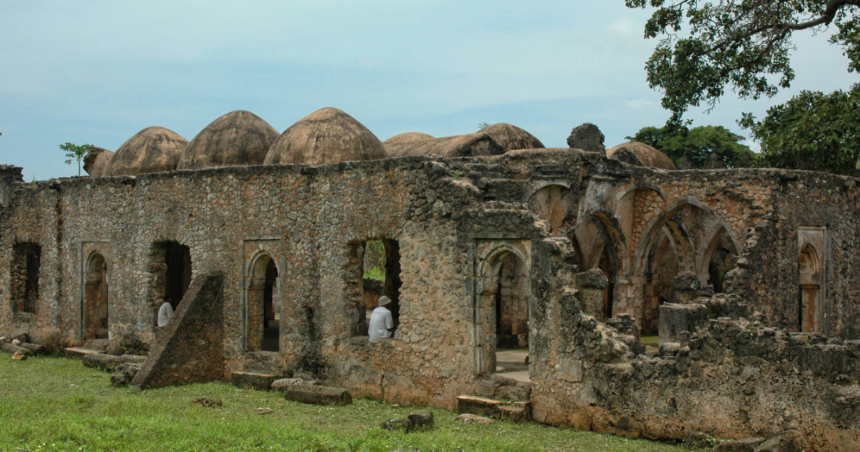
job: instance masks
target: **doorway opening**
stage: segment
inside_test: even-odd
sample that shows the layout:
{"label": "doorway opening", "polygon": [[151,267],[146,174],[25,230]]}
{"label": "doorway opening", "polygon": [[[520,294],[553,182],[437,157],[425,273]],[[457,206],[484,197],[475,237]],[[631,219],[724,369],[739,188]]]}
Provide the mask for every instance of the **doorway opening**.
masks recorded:
{"label": "doorway opening", "polygon": [[156,312],[160,304],[159,299],[169,300],[174,310],[178,307],[191,283],[192,271],[192,265],[189,247],[174,241],[155,242],[151,254],[151,267],[153,286],[153,294],[155,298],[153,302]]}
{"label": "doorway opening", "polygon": [[487,312],[485,323],[487,356],[487,372],[496,373],[520,381],[530,381],[528,361],[529,351],[529,283],[527,266],[517,254],[509,251],[503,251],[492,259],[490,266],[490,278],[484,293]]}
{"label": "doorway opening", "polygon": [[107,267],[105,259],[100,253],[94,252],[90,257],[86,265],[84,315],[84,323],[85,339],[109,339],[109,290],[107,276]]}
{"label": "doorway opening", "polygon": [[248,303],[247,308],[248,312],[247,345],[248,350],[278,352],[280,347],[281,318],[277,278],[278,272],[274,259],[265,253],[259,256],[251,267],[251,273],[249,277],[247,297]]}

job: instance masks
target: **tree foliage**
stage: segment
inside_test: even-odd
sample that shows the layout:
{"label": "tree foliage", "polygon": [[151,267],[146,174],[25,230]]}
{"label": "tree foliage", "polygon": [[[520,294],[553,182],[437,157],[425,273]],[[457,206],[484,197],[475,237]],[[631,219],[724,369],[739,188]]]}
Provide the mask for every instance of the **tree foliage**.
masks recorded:
{"label": "tree foliage", "polygon": [[641,129],[632,137],[628,136],[627,139],[644,143],[656,148],[664,153],[677,163],[685,156],[695,168],[702,168],[709,159],[712,153],[717,155],[718,159],[727,167],[731,168],[736,167],[744,154],[753,154],[749,147],[741,143],[746,137],[734,133],[722,126],[702,126],[693,128],[664,126],[659,128],[655,127],[645,127]]}
{"label": "tree foliage", "polygon": [[[722,0],[718,2],[698,0],[624,0],[628,8],[657,8],[645,26],[645,38],[661,38],[646,66],[649,85],[663,92],[662,106],[672,112],[669,122],[679,124],[688,107],[704,104],[712,108],[730,86],[739,97],[757,99],[763,96],[772,96],[781,88],[787,88],[796,75],[790,65],[789,52],[794,48],[791,39],[793,32],[805,30],[820,31],[833,24],[837,30],[829,42],[841,45],[848,60],[848,71],[860,70],[860,0]],[[687,32],[680,34],[686,26]]]}
{"label": "tree foliage", "polygon": [[829,94],[815,91],[803,91],[785,103],[769,108],[766,118],[758,122],[751,114],[745,114],[739,124],[751,130],[753,136],[761,143],[762,151],[758,163],[763,166],[844,173],[854,172],[860,159],[860,86],[856,85],[848,93],[840,90]]}
{"label": "tree foliage", "polygon": [[71,164],[73,160],[78,162],[78,176],[81,176],[81,162],[83,158],[92,146],[89,144],[77,145],[67,142],[59,146],[60,150],[62,150],[67,158],[65,161],[66,164]]}

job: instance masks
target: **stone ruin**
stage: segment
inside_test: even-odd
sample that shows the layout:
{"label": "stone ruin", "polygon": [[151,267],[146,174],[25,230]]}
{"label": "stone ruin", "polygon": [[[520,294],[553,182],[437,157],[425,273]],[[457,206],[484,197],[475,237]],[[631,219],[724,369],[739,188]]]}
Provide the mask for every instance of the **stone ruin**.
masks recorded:
{"label": "stone ruin", "polygon": [[[20,167],[0,166],[0,333],[3,351],[22,352],[11,337],[87,354],[97,349],[127,358],[87,358],[95,366],[116,366],[118,379],[146,388],[196,381],[242,381],[268,388],[277,377],[316,379],[348,389],[353,397],[368,396],[399,403],[453,407],[495,397],[515,401],[485,403],[485,412],[522,420],[524,411],[537,422],[636,437],[682,439],[696,431],[727,438],[780,437],[806,450],[858,450],[860,446],[860,386],[857,381],[860,346],[860,226],[860,191],[854,178],[814,172],[748,168],[674,171],[656,151],[631,142],[604,153],[601,149],[520,149],[522,143],[540,143],[524,130],[503,124],[467,136],[439,138],[413,133],[383,143],[357,121],[339,110],[327,109],[307,117],[276,138],[265,121],[244,111],[223,116],[190,142],[165,128],[146,128],[111,155],[98,149],[100,175],[24,183]],[[391,298],[396,330],[392,339],[368,343],[367,315],[382,294]],[[166,328],[155,327],[160,298],[171,297],[177,312]],[[370,243],[379,257],[366,257]]]}

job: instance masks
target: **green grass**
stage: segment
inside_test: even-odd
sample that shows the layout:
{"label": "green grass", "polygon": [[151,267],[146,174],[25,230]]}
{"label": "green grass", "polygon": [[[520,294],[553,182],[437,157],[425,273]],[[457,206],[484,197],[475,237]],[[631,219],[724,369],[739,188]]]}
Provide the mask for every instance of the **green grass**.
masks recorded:
{"label": "green grass", "polygon": [[385,272],[383,268],[377,267],[373,267],[364,273],[363,278],[366,279],[370,278],[378,280],[384,282],[386,278],[385,277]]}
{"label": "green grass", "polygon": [[[465,425],[456,420],[455,413],[433,408],[436,426],[432,431],[407,434],[382,430],[377,426],[386,419],[405,416],[416,409],[369,400],[358,400],[351,406],[341,408],[306,405],[286,401],[277,393],[238,389],[223,383],[195,384],[140,392],[133,388],[115,388],[110,385],[108,374],[84,367],[80,361],[54,357],[33,358],[22,362],[12,361],[8,355],[0,354],[0,451],[119,451],[134,450],[187,451],[253,450],[266,451],[390,451],[394,450],[449,451],[681,451],[679,447],[659,443],[539,425],[497,422],[489,426]],[[223,408],[204,408],[192,401],[200,396],[223,399]],[[258,415],[254,409],[263,407],[272,408],[272,414]]]}
{"label": "green grass", "polygon": [[659,346],[659,336],[643,336],[640,338],[640,342],[647,346],[652,346],[656,347]]}

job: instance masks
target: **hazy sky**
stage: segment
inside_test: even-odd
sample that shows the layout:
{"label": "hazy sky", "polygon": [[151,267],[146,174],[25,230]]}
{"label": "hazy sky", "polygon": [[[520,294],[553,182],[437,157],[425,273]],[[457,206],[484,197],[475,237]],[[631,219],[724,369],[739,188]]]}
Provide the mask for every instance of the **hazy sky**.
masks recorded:
{"label": "hazy sky", "polygon": [[[411,0],[292,1],[90,1],[0,0],[0,162],[23,166],[26,180],[75,175],[78,168],[66,165],[58,145],[64,142],[89,143],[114,150],[142,128],[157,125],[171,129],[190,140],[213,119],[238,108],[253,111],[281,131],[318,108],[333,106],[350,113],[383,140],[402,132],[417,131],[443,136],[474,132],[479,122],[510,122],[526,129],[550,146],[564,147],[571,127],[591,121],[604,130],[608,147],[619,143],[645,125],[661,125],[669,115],[659,107],[660,94],[648,88],[643,67],[656,42],[641,38],[647,11],[625,9],[623,0],[439,1]],[[696,111],[689,115],[698,124],[719,124],[740,132],[734,121],[746,110],[761,116],[769,105],[782,102],[801,89],[844,90],[859,79],[847,71],[841,48],[827,44],[825,35],[797,37],[794,65],[798,76],[791,89],[770,100],[740,102],[729,95],[709,116]]]}

